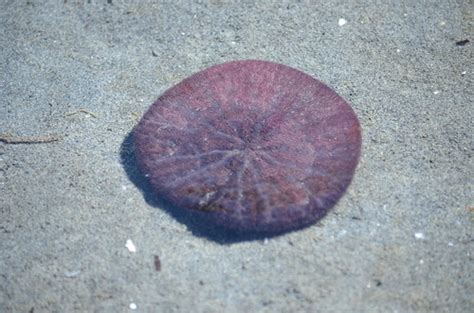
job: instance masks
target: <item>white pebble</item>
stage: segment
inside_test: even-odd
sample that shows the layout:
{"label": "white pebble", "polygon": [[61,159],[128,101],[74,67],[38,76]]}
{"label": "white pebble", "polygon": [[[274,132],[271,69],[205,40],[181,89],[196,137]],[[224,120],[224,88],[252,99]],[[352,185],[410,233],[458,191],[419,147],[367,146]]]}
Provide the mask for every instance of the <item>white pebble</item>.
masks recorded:
{"label": "white pebble", "polygon": [[134,244],[131,239],[129,239],[126,241],[126,245],[125,245],[129,251],[134,253],[135,251],[136,253],[136,248]]}
{"label": "white pebble", "polygon": [[418,232],[414,234],[415,238],[418,239],[423,239],[425,238],[423,233],[419,232]]}
{"label": "white pebble", "polygon": [[129,307],[130,307],[131,310],[133,310],[137,309],[137,305],[134,303],[130,303]]}
{"label": "white pebble", "polygon": [[338,25],[341,26],[345,25],[347,22],[347,20],[343,18],[340,18],[338,21]]}

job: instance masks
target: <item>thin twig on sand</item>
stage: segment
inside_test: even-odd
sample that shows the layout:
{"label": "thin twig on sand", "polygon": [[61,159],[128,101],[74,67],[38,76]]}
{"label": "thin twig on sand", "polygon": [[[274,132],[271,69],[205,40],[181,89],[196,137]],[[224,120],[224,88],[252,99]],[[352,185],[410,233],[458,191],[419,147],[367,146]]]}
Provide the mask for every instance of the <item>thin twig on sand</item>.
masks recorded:
{"label": "thin twig on sand", "polygon": [[67,113],[64,115],[69,116],[74,115],[80,113],[84,113],[89,115],[95,118],[97,118],[97,114],[94,113],[87,110],[83,108],[82,108],[78,110],[73,112]]}
{"label": "thin twig on sand", "polygon": [[0,142],[2,142],[8,144],[30,144],[45,143],[49,143],[54,142],[60,140],[60,137],[55,135],[32,136],[14,136],[10,134],[6,133],[2,134],[0,134]]}

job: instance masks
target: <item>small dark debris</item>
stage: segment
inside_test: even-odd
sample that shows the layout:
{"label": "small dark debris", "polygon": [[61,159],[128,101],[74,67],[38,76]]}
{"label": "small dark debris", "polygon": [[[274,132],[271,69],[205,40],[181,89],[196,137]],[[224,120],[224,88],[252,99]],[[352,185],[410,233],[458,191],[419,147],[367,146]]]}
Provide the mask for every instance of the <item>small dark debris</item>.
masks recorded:
{"label": "small dark debris", "polygon": [[268,306],[272,304],[274,302],[271,300],[264,300],[262,303],[263,306]]}
{"label": "small dark debris", "polygon": [[459,46],[463,46],[470,42],[468,39],[464,39],[466,40],[461,40],[456,42],[456,45]]}
{"label": "small dark debris", "polygon": [[29,311],[29,313],[34,313],[34,307],[32,307]]}
{"label": "small dark debris", "polygon": [[376,286],[379,287],[383,284],[382,283],[380,280],[375,280]]}
{"label": "small dark debris", "polygon": [[155,270],[157,271],[161,271],[161,262],[159,256],[155,255],[154,258],[154,262]]}
{"label": "small dark debris", "polygon": [[97,293],[97,298],[102,299],[112,299],[113,297],[113,296],[109,294],[105,294],[99,293],[98,295]]}
{"label": "small dark debris", "polygon": [[351,219],[356,220],[361,220],[361,218],[356,216],[352,216]]}
{"label": "small dark debris", "polygon": [[107,0],[108,5],[109,4],[112,4],[112,0]]}
{"label": "small dark debris", "polygon": [[152,55],[153,57],[157,57],[159,55],[154,51],[152,49]]}
{"label": "small dark debris", "polygon": [[204,284],[205,283],[201,280],[199,280],[199,285],[203,286]]}

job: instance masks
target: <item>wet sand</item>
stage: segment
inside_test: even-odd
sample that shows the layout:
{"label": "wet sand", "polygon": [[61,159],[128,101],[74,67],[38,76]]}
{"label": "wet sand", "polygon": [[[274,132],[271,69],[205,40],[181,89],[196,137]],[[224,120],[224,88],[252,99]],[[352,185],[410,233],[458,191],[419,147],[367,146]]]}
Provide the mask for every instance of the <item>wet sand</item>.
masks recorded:
{"label": "wet sand", "polygon": [[[256,4],[228,4],[221,1],[168,4],[146,1],[127,4],[123,1],[3,1],[0,5],[0,135],[0,204],[0,312],[448,312],[468,312],[473,306],[473,173],[472,42],[461,42],[472,37],[472,5],[445,1],[386,3],[331,1],[321,4],[268,2]],[[215,229],[203,227],[193,216],[171,208],[154,197],[134,163],[129,134],[145,111],[162,92],[193,73],[214,64],[237,59],[262,59],[290,65],[323,81],[349,102],[360,119],[363,131],[363,153],[354,179],[344,197],[320,223],[302,230],[270,238],[234,238]],[[45,141],[38,143],[15,143],[14,141]]]}

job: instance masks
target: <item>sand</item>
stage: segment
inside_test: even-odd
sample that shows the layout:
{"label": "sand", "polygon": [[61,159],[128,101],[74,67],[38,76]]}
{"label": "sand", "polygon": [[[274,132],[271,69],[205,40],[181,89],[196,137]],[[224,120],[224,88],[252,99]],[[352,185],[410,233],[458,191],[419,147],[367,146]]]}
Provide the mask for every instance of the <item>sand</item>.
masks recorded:
{"label": "sand", "polygon": [[[382,3],[373,1],[269,2],[231,4],[223,1],[162,3],[153,1],[2,1],[0,5],[0,135],[11,140],[59,139],[35,144],[0,142],[0,312],[449,312],[467,312],[474,306],[473,223],[473,102],[472,42],[457,46],[458,41],[472,38],[473,6],[466,1],[414,1]],[[363,128],[363,151],[356,175],[345,196],[321,222],[306,229],[271,238],[247,238],[236,240],[195,226],[192,217],[174,212],[155,199],[133,165],[129,134],[142,114],[162,92],[193,73],[214,64],[237,59],[264,59],[295,67],[325,82],[351,104]]]}

